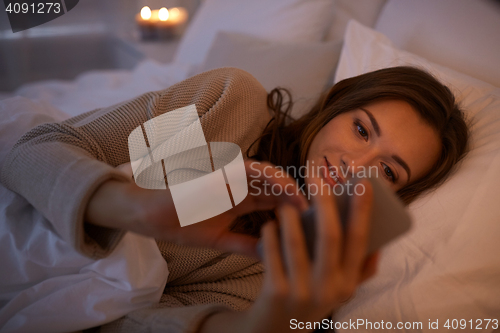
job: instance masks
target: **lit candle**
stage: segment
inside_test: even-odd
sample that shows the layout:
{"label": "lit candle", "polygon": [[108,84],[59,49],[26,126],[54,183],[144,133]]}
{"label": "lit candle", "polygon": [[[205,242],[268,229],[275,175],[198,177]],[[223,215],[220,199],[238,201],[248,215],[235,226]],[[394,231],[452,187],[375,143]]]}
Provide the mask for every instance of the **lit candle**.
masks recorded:
{"label": "lit candle", "polygon": [[142,20],[147,21],[151,18],[151,10],[148,6],[144,6],[141,10],[140,15]]}
{"label": "lit candle", "polygon": [[158,18],[157,25],[160,38],[168,39],[176,36],[180,32],[179,30],[186,22],[188,17],[187,12],[184,8],[180,7],[175,7],[168,9],[164,7],[158,11]]}
{"label": "lit candle", "polygon": [[151,10],[148,6],[144,6],[136,16],[136,21],[141,32],[142,39],[154,39],[158,38],[166,39],[174,37],[179,33],[179,29],[186,23],[188,15],[186,9],[179,7],[175,7],[168,9],[164,7],[158,10]]}
{"label": "lit candle", "polygon": [[148,6],[144,6],[141,10],[136,16],[136,21],[139,27],[141,34],[141,39],[153,39],[157,38],[157,33],[155,23],[155,19],[153,16],[153,12]]}
{"label": "lit candle", "polygon": [[159,10],[158,15],[159,21],[164,22],[168,20],[169,16],[169,11],[164,7]]}

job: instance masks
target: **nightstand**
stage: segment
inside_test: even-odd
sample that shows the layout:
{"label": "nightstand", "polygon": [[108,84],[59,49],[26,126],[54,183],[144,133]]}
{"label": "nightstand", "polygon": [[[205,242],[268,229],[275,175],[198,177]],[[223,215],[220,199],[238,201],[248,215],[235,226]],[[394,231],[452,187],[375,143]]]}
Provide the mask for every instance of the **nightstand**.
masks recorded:
{"label": "nightstand", "polygon": [[125,43],[129,47],[142,54],[144,57],[158,61],[162,63],[167,63],[171,62],[174,58],[177,47],[180,41],[180,37],[175,38],[167,40],[143,41],[136,36],[118,36],[121,42]]}
{"label": "nightstand", "polygon": [[129,42],[135,49],[141,53],[146,57],[164,63],[168,63],[172,61],[175,55],[176,50],[180,40],[178,39],[172,39],[174,40],[162,41],[141,41]]}

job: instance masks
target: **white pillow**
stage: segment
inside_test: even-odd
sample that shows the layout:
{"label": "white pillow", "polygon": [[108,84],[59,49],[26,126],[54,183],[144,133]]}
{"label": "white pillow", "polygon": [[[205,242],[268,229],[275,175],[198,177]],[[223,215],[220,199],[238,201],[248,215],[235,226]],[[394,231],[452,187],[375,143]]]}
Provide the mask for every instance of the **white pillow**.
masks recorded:
{"label": "white pillow", "polygon": [[331,21],[331,9],[334,0],[275,0],[271,1],[265,0],[205,0],[198,9],[179,45],[174,61],[180,63],[195,65],[202,63],[218,31],[222,30],[243,33],[276,41],[293,42],[321,41]]}
{"label": "white pillow", "polygon": [[352,18],[366,26],[373,27],[377,21],[379,15],[387,0],[336,0],[333,7],[332,22],[329,30],[326,36],[326,40],[339,40],[343,39],[348,21]]}
{"label": "white pillow", "polygon": [[374,29],[383,33],[392,40],[397,47],[421,56],[434,62],[480,79],[500,88],[500,2],[489,0],[417,0],[389,0],[385,6]]}
{"label": "white pillow", "polygon": [[335,42],[323,43],[319,42],[309,43],[280,43],[241,34],[225,32],[219,32],[208,54],[205,62],[200,69],[201,72],[221,67],[236,67],[248,71],[269,91],[279,86],[290,90],[294,104],[291,115],[296,118],[309,111],[322,92],[331,81],[341,51],[341,42]]}
{"label": "white pillow", "polygon": [[[485,319],[499,319],[500,311],[500,222],[500,206],[498,202],[500,193],[500,89],[475,79],[434,64],[424,59],[393,47],[389,38],[352,20],[348,25],[336,75],[336,82],[345,78],[382,68],[403,65],[411,65],[428,70],[444,83],[451,87],[471,122],[471,150],[454,174],[437,190],[422,197],[409,206],[414,219],[414,226],[410,233],[391,244],[383,250],[379,273],[360,288],[354,299],[338,312],[335,319],[342,322],[351,320],[362,319],[374,322],[389,321],[395,326],[397,322],[422,322],[422,332],[430,331],[429,322],[439,321],[439,331],[447,330],[444,325],[448,319],[465,319],[470,330],[470,318],[475,328],[476,319],[483,319],[481,326],[485,330]],[[491,323],[487,331],[493,331]]]}

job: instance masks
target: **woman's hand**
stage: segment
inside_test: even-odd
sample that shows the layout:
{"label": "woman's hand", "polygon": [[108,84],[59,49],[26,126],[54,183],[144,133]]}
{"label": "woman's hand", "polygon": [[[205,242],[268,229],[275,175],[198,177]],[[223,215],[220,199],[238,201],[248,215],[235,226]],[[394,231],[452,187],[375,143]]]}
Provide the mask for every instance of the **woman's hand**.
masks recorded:
{"label": "woman's hand", "polygon": [[[308,205],[307,201],[298,189],[294,179],[282,172],[270,163],[261,163],[251,160],[245,162],[248,183],[251,184],[247,197],[234,208],[207,220],[181,228],[169,189],[163,190],[151,190],[138,187],[134,182],[126,183],[115,181],[109,181],[103,184],[92,197],[87,208],[86,217],[87,222],[107,227],[127,230],[158,239],[186,245],[215,248],[223,251],[236,252],[256,256],[255,248],[257,240],[251,236],[234,233],[229,231],[229,227],[237,217],[257,210],[270,210],[276,208],[279,204],[288,203],[297,207],[301,210],[305,210]],[[117,167],[132,178],[132,170],[129,163]],[[268,189],[274,185],[288,191],[273,192]]]}
{"label": "woman's hand", "polygon": [[375,274],[377,262],[377,254],[366,258],[372,199],[372,192],[369,182],[362,182],[366,189],[364,196],[355,196],[346,233],[343,233],[333,195],[318,195],[313,198],[317,209],[317,231],[316,256],[314,262],[310,262],[306,249],[306,245],[300,224],[299,211],[287,204],[281,205],[278,211],[281,234],[281,247],[276,223],[270,222],[263,225],[264,261],[266,269],[264,284],[260,296],[252,307],[247,311],[239,313],[231,312],[218,313],[208,318],[201,329],[202,333],[219,332],[232,332],[259,333],[292,331],[290,321],[295,318],[299,322],[309,322],[320,321],[330,315],[347,299],[352,295],[359,284]]}

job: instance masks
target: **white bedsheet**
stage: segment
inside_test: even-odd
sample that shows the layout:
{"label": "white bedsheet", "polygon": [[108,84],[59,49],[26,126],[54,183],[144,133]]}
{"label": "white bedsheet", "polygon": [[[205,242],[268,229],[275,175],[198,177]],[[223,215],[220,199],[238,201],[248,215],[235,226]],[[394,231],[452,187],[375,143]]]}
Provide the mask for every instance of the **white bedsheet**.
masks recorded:
{"label": "white bedsheet", "polygon": [[46,101],[71,116],[77,115],[97,108],[109,106],[130,99],[147,92],[164,89],[187,78],[193,70],[191,66],[171,63],[165,64],[149,59],[141,62],[132,70],[108,70],[92,71],[81,74],[74,81],[51,80],[25,84],[15,91],[15,94],[37,101]]}
{"label": "white bedsheet", "polygon": [[[154,240],[130,233],[126,235],[109,257],[99,260],[92,260],[77,253],[53,231],[50,223],[22,197],[0,185],[0,331],[5,332],[67,332],[93,327],[114,320],[134,310],[149,306],[159,301],[168,277],[167,264],[162,257]],[[34,102],[21,96],[0,101],[0,167],[5,156],[12,146],[24,132],[41,123],[59,121],[69,116],[44,101]]]}

